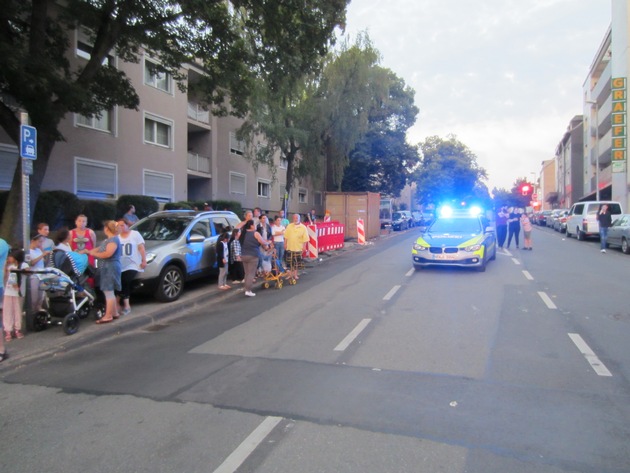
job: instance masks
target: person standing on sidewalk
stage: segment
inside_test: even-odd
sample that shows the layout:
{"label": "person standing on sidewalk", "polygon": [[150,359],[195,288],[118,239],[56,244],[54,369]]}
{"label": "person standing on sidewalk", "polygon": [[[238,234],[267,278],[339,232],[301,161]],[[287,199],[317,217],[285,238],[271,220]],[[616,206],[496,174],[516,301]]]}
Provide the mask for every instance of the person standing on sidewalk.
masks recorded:
{"label": "person standing on sidewalk", "polygon": [[610,207],[606,204],[602,204],[599,209],[597,215],[597,219],[599,223],[600,244],[601,248],[601,253],[606,253],[607,241],[608,230],[612,224],[612,213]]}
{"label": "person standing on sidewalk", "polygon": [[229,243],[230,236],[228,232],[224,231],[217,240],[215,249],[216,259],[219,268],[218,283],[218,288],[221,290],[227,290],[232,288],[227,283],[227,274],[229,259],[230,258],[228,241]]}
{"label": "person standing on sidewalk", "polygon": [[298,266],[302,259],[302,254],[305,248],[305,246],[309,241],[308,231],[305,225],[301,223],[301,218],[299,213],[294,213],[292,222],[287,227],[285,231],[285,248],[289,262],[289,277],[298,280]]}
{"label": "person standing on sidewalk", "polygon": [[4,268],[4,279],[6,283],[4,288],[3,305],[3,322],[4,338],[6,342],[11,342],[13,334],[18,339],[23,338],[22,327],[22,316],[24,300],[26,277],[10,271],[18,269],[22,270],[30,267],[25,262],[25,254],[23,250],[19,249],[12,249],[6,259],[6,264]]}
{"label": "person standing on sidewalk", "polygon": [[256,294],[252,292],[252,289],[259,257],[259,250],[261,246],[266,246],[267,243],[256,230],[256,227],[253,219],[249,219],[245,224],[241,230],[240,242],[241,246],[241,258],[245,272],[245,295],[253,298]]}
{"label": "person standing on sidewalk", "polygon": [[241,228],[235,228],[232,232],[229,242],[229,272],[233,282],[238,284],[244,282],[244,270],[241,258],[241,247],[239,238],[241,234]]}
{"label": "person standing on sidewalk", "polygon": [[127,315],[131,312],[130,299],[133,281],[138,272],[142,272],[147,265],[146,256],[145,242],[141,234],[135,230],[130,230],[131,222],[125,218],[118,219],[118,227],[120,231],[119,238],[122,250],[121,259],[121,290],[118,294],[119,298],[119,306],[121,310],[121,315]]}
{"label": "person standing on sidewalk", "polygon": [[284,272],[284,234],[286,229],[282,224],[282,220],[280,216],[276,216],[271,227],[274,245],[276,253],[276,260],[279,261],[283,268],[279,268],[281,272]]}

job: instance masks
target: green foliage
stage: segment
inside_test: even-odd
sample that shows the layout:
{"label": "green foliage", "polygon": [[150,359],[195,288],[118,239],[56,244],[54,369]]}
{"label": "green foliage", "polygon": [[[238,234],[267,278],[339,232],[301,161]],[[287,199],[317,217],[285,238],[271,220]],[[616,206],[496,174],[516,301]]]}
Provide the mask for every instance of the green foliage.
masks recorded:
{"label": "green foliage", "polygon": [[193,204],[192,206],[190,202],[183,201],[180,201],[176,202],[170,202],[165,204],[164,206],[164,210],[192,210],[193,208]]}
{"label": "green foliage", "polygon": [[376,105],[371,108],[369,119],[368,132],[364,135],[350,154],[349,165],[343,174],[342,190],[350,192],[367,191],[390,195],[398,196],[404,187],[411,172],[418,165],[419,157],[417,148],[409,145],[406,141],[406,131],[414,124],[418,109],[414,104],[414,91],[404,85],[404,81],[396,76],[393,72],[383,69],[383,74],[387,79],[389,93],[382,98],[374,98]]}
{"label": "green foliage", "polygon": [[[20,122],[17,110],[28,112],[32,125],[38,129],[38,155],[31,180],[31,202],[36,202],[54,144],[63,139],[59,127],[61,120],[72,112],[93,117],[116,106],[138,109],[139,97],[123,68],[116,68],[116,63],[138,62],[145,52],[157,60],[156,71],[170,73],[181,90],[189,87],[189,94],[214,113],[226,115],[228,103],[233,114],[245,115],[254,78],[264,77],[272,86],[287,77],[297,77],[318,67],[318,58],[325,55],[334,39],[334,29],[345,24],[345,9],[349,0],[240,0],[232,1],[169,0],[96,2],[89,0],[68,0],[63,2],[41,1],[3,2],[0,28],[0,125],[14,142],[18,143]],[[19,199],[19,178],[15,176],[9,200],[11,212],[4,212],[1,233],[19,234],[20,216],[15,214]],[[77,36],[77,26],[89,36],[90,58],[70,61]],[[196,62],[206,74],[188,84],[188,75],[181,65]],[[117,60],[110,63],[110,56],[116,56]]]}
{"label": "green foliage", "polygon": [[76,216],[83,213],[83,205],[76,195],[72,193],[60,190],[53,190],[40,193],[31,221],[33,229],[36,228],[37,224],[43,222],[48,223],[51,231],[64,227],[73,228]]}
{"label": "green foliage", "polygon": [[81,213],[87,216],[88,220],[88,226],[94,230],[102,230],[104,222],[109,220],[113,220],[117,217],[116,212],[116,205],[110,202],[97,200],[81,200],[82,208]]}
{"label": "green foliage", "polygon": [[159,210],[159,204],[153,197],[140,195],[121,195],[117,201],[116,206],[116,217],[119,218],[126,213],[130,205],[134,205],[138,218],[143,218]]}
{"label": "green foliage", "polygon": [[486,177],[486,171],[477,164],[476,157],[470,150],[453,135],[449,135],[446,140],[435,136],[430,137],[420,144],[422,155],[420,166],[414,173],[414,178],[417,182],[419,203],[424,204],[437,203],[453,199],[460,200],[483,199],[488,201],[487,187],[482,182]]}
{"label": "green foliage", "polygon": [[243,215],[243,209],[241,203],[236,201],[222,200],[212,201],[213,210],[228,210],[233,212],[240,217]]}

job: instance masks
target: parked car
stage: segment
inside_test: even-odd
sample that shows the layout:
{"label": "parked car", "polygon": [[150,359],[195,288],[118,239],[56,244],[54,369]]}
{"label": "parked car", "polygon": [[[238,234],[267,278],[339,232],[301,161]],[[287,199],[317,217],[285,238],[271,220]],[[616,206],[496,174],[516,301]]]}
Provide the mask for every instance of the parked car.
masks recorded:
{"label": "parked car", "polygon": [[536,224],[540,226],[546,226],[546,222],[548,217],[550,216],[552,211],[550,210],[544,210],[537,215]]}
{"label": "parked car", "polygon": [[422,213],[420,212],[415,211],[411,213],[413,221],[414,227],[419,227],[423,225]]}
{"label": "parked car", "polygon": [[596,216],[597,212],[602,204],[608,204],[611,210],[613,220],[623,213],[619,202],[607,201],[588,201],[573,204],[571,208],[568,216],[566,233],[567,237],[576,236],[578,240],[583,240],[590,236],[599,236],[599,225]]}
{"label": "parked car", "polygon": [[565,209],[553,209],[546,219],[546,224],[545,224],[547,228],[551,228],[553,229],[555,225],[555,223],[559,216]]}
{"label": "parked car", "polygon": [[609,228],[607,240],[608,246],[618,246],[626,254],[630,254],[630,214],[622,214],[615,220],[610,228]]}
{"label": "parked car", "polygon": [[566,223],[568,219],[568,215],[569,211],[568,209],[564,209],[555,217],[554,218],[553,229],[558,232],[563,233],[566,231]]}
{"label": "parked car", "polygon": [[144,272],[139,272],[134,281],[136,289],[153,292],[158,300],[166,302],[174,301],[181,296],[186,281],[219,272],[216,264],[215,245],[219,235],[228,227],[233,227],[241,221],[232,211],[208,211],[202,212],[178,210],[156,212],[134,224],[132,228],[140,233],[145,241],[147,264]]}
{"label": "parked car", "polygon": [[399,231],[406,230],[412,226],[411,217],[411,213],[408,211],[397,211],[392,214],[392,229],[396,231],[397,230]]}

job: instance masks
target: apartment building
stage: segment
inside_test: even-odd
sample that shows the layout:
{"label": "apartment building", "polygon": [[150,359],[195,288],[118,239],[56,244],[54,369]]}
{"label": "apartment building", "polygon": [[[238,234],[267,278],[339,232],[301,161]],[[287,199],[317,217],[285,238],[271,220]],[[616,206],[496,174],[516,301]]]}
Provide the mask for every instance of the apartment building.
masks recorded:
{"label": "apartment building", "polygon": [[[580,200],[583,194],[583,174],[582,170],[583,156],[583,117],[577,114],[570,122],[564,135],[560,142],[556,147],[554,163],[556,172],[554,176],[556,180],[555,185],[555,206],[559,208],[570,208],[573,203]],[[548,209],[553,207],[543,206],[543,209]],[[543,162],[543,169],[545,165]]]}
{"label": "apartment building", "polygon": [[598,49],[583,86],[584,123],[583,127],[584,147],[582,172],[584,177],[581,200],[610,199],[620,201],[625,211],[629,209],[627,159],[627,84],[630,59],[628,52],[630,45],[630,12],[627,0],[612,0],[612,22]]}
{"label": "apartment building", "polygon": [[[115,199],[122,194],[140,194],[153,197],[161,203],[191,200],[237,200],[245,209],[257,206],[272,213],[280,209],[286,185],[286,165],[278,158],[279,169],[274,180],[269,169],[260,165],[255,172],[251,162],[244,157],[245,144],[236,140],[236,132],[243,120],[233,117],[215,117],[202,107],[199,100],[180,90],[170,75],[154,72],[155,59],[145,52],[137,63],[128,63],[113,57],[107,58],[129,77],[140,99],[139,110],[130,110],[119,107],[103,112],[101,117],[88,118],[77,114],[68,114],[59,126],[65,140],[56,144],[42,186],[42,190],[65,190],[85,199]],[[305,213],[314,208],[317,214],[323,215],[323,193],[309,182],[294,184],[288,211]],[[17,161],[17,147],[0,133],[0,190],[9,190]],[[77,29],[70,60],[79,62],[89,60],[91,48],[87,35]],[[196,81],[204,71],[194,65],[186,65],[188,81]]]}

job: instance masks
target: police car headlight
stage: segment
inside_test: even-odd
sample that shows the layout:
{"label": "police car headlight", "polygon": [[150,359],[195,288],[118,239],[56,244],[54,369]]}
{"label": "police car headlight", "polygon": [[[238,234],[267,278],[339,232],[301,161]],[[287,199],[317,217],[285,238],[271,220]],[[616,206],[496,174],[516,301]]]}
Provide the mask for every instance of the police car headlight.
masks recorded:
{"label": "police car headlight", "polygon": [[465,247],[465,251],[470,252],[475,252],[481,249],[482,245],[480,244],[474,244],[476,245],[472,245]]}
{"label": "police car headlight", "polygon": [[417,251],[424,251],[428,250],[428,247],[423,246],[417,243],[414,243],[413,245],[413,249]]}
{"label": "police car headlight", "polygon": [[146,255],[146,260],[147,264],[149,264],[153,261],[154,261],[157,255],[154,253],[148,252]]}

